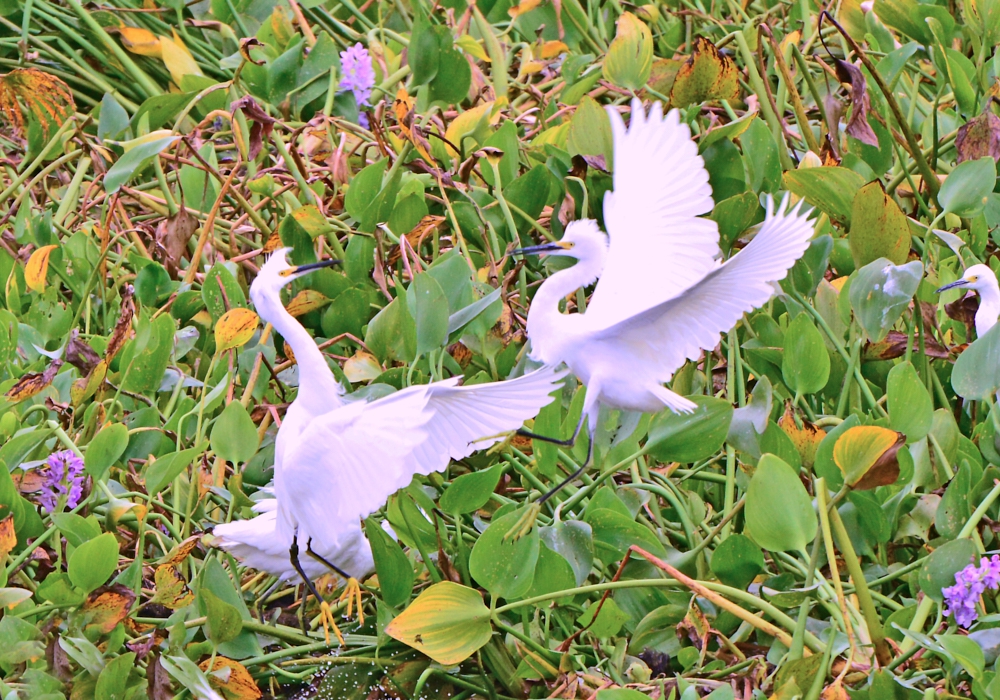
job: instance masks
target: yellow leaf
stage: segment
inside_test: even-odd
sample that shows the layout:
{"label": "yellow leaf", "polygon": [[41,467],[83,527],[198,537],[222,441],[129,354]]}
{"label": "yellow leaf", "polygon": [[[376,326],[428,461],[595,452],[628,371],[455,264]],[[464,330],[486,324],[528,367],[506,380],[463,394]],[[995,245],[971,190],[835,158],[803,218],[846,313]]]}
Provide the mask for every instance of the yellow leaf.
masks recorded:
{"label": "yellow leaf", "polygon": [[125,26],[121,26],[118,31],[123,45],[128,51],[139,55],[160,58],[162,54],[161,39],[147,29]]}
{"label": "yellow leaf", "polygon": [[511,18],[516,18],[522,14],[529,12],[540,6],[541,2],[540,0],[521,0],[518,5],[509,9],[508,13]]}
{"label": "yellow leaf", "polygon": [[344,374],[351,383],[364,382],[373,380],[382,374],[382,369],[374,356],[366,352],[359,350],[356,354],[347,360],[344,365]]}
{"label": "yellow leaf", "polygon": [[28,288],[34,291],[40,292],[44,291],[46,283],[46,278],[49,262],[50,255],[52,251],[58,247],[55,245],[47,245],[34,250],[27,263],[24,274],[25,282]]}
{"label": "yellow leaf", "polygon": [[8,402],[15,403],[28,399],[36,395],[51,384],[59,369],[63,364],[63,360],[55,359],[47,369],[40,373],[28,373],[22,376],[4,395]]}
{"label": "yellow leaf", "polygon": [[215,326],[216,352],[221,352],[239,347],[249,342],[257,328],[259,319],[256,313],[246,308],[238,307],[227,311],[218,321]]}
{"label": "yellow leaf", "polygon": [[183,77],[187,75],[201,76],[203,73],[195,60],[179,36],[174,32],[173,38],[161,37],[160,42],[162,49],[162,58],[174,84],[179,86]]}
{"label": "yellow leaf", "polygon": [[801,429],[795,422],[790,406],[778,421],[778,425],[789,437],[799,453],[804,466],[811,467],[814,463],[816,451],[820,443],[827,434],[824,430],[807,421],[803,420]]}
{"label": "yellow leaf", "polygon": [[299,292],[286,307],[287,310],[294,318],[302,315],[323,308],[332,301],[316,290],[306,289]]}
{"label": "yellow leaf", "polygon": [[546,60],[554,58],[560,54],[570,52],[568,47],[563,41],[552,40],[543,43],[540,50],[540,57]]}
{"label": "yellow leaf", "polygon": [[237,661],[221,656],[215,656],[214,659],[207,659],[200,664],[199,668],[206,673],[212,686],[221,690],[228,700],[256,700],[262,697],[262,693],[247,669]]}
{"label": "yellow leaf", "polygon": [[107,587],[101,587],[89,595],[82,608],[86,620],[85,629],[98,631],[102,634],[109,634],[121,621],[126,618],[135,600],[135,595],[132,590],[120,584],[114,584]]}
{"label": "yellow leaf", "polygon": [[279,233],[275,231],[266,241],[262,251],[266,255],[272,253],[283,245]]}
{"label": "yellow leaf", "polygon": [[326,232],[331,230],[332,226],[315,205],[310,204],[301,207],[293,211],[292,216],[299,225],[314,239]]}
{"label": "yellow leaf", "polygon": [[835,462],[843,474],[845,482],[856,490],[867,490],[876,486],[893,484],[898,477],[900,469],[896,456],[899,448],[905,441],[905,436],[895,431],[876,426],[855,426],[844,432],[834,445],[833,456]]}
{"label": "yellow leaf", "polygon": [[150,602],[158,603],[172,610],[180,609],[190,604],[194,599],[194,595],[189,588],[185,579],[176,565],[172,564],[163,564],[158,566],[154,573],[155,593]]}
{"label": "yellow leaf", "polygon": [[694,42],[693,53],[681,67],[675,80],[670,94],[671,106],[682,108],[695,103],[725,99],[732,100],[739,95],[738,71],[734,62],[719,52],[718,48],[708,40],[699,36]]}
{"label": "yellow leaf", "polygon": [[74,406],[78,406],[95,394],[97,390],[106,378],[108,367],[108,359],[102,359],[87,376],[75,380],[70,389],[71,400]]}
{"label": "yellow leaf", "polygon": [[652,35],[648,26],[631,13],[625,12],[619,17],[616,36],[609,47],[602,70],[604,77],[615,85],[635,91],[644,87],[651,74],[654,50]]}
{"label": "yellow leaf", "polygon": [[68,86],[60,79],[36,68],[13,69],[4,76],[0,76],[0,110],[12,123],[16,131],[22,130],[24,120],[21,103],[27,107],[47,135],[52,125],[59,126],[76,110],[73,95]]}
{"label": "yellow leaf", "polygon": [[489,609],[484,605],[481,594],[475,590],[449,581],[443,581],[429,587],[386,627],[385,632],[390,636],[420,651],[439,663],[446,665],[454,665],[463,661],[488,642],[492,634]]}
{"label": "yellow leaf", "polygon": [[9,515],[0,522],[0,560],[3,560],[13,549],[16,546],[17,540],[14,527],[13,515]]}
{"label": "yellow leaf", "polygon": [[490,59],[482,45],[469,34],[463,34],[459,39],[455,41],[455,44],[466,53],[489,64]]}
{"label": "yellow leaf", "polygon": [[481,136],[477,141],[485,139],[488,135],[487,125],[495,123],[501,117],[498,110],[494,116],[493,109],[496,102],[487,102],[460,114],[450,123],[446,131],[445,138],[452,144],[459,147],[463,138]]}

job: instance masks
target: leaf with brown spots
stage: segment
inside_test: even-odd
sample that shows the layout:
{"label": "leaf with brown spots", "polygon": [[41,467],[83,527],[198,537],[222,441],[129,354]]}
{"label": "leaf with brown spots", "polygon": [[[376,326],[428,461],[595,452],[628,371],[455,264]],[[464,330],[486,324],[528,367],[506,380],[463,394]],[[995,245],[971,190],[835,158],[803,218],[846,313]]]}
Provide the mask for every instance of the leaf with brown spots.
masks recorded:
{"label": "leaf with brown spots", "polygon": [[[418,250],[425,238],[444,224],[447,219],[443,216],[427,214],[423,217],[411,231],[405,234],[408,245],[414,250]],[[402,258],[401,250],[399,245],[395,245],[388,251],[387,258],[387,264],[393,265]]]}
{"label": "leaf with brown spots", "polygon": [[135,601],[135,593],[130,589],[120,584],[113,584],[109,586],[102,586],[89,595],[82,608],[87,620],[85,630],[98,630],[102,634],[108,634],[123,620],[127,617],[131,608]]}
{"label": "leaf with brown spots", "polygon": [[88,376],[75,380],[70,389],[71,400],[74,405],[78,406],[95,394],[98,389],[106,377],[108,368],[108,361],[103,358]]}
{"label": "leaf with brown spots", "polygon": [[74,328],[71,332],[69,341],[66,346],[65,355],[66,361],[78,369],[82,375],[88,375],[99,363],[101,358],[88,343],[79,339],[79,330]]}
{"label": "leaf with brown spots", "polygon": [[11,403],[16,403],[35,396],[51,384],[54,378],[63,364],[63,360],[55,359],[44,372],[24,374],[7,392],[4,397]]}
{"label": "leaf with brown spots", "polygon": [[124,345],[126,341],[133,337],[132,321],[135,314],[134,288],[127,284],[124,288],[116,325],[110,337],[105,355],[105,359],[109,362],[114,358]]}
{"label": "leaf with brown spots", "polygon": [[222,691],[227,700],[256,700],[262,697],[262,694],[253,678],[245,667],[237,661],[217,655],[214,659],[207,659],[198,666],[207,675],[212,686]]}
{"label": "leaf with brown spots", "polygon": [[17,543],[17,538],[15,532],[13,515],[9,515],[0,522],[0,561],[4,560],[7,555],[13,550]]}
{"label": "leaf with brown spots", "polygon": [[268,255],[281,248],[283,244],[280,237],[279,233],[275,231],[268,239],[263,247],[262,252],[263,254]]}
{"label": "leaf with brown spots", "polygon": [[870,99],[867,93],[866,79],[859,68],[841,59],[836,59],[835,64],[837,76],[842,83],[850,85],[851,95],[852,113],[845,130],[848,135],[870,146],[878,147],[878,140],[867,119],[870,106]]}
{"label": "leaf with brown spots", "polygon": [[695,38],[692,54],[679,69],[672,85],[670,96],[671,107],[682,107],[711,100],[733,100],[738,96],[739,88],[737,68],[731,59],[721,54],[713,43],[702,37]]}
{"label": "leaf with brown spots", "polygon": [[201,533],[189,537],[170,550],[158,563],[161,564],[178,564],[184,561],[199,543],[202,537]]}
{"label": "leaf with brown spots", "polygon": [[216,352],[218,353],[243,346],[252,338],[257,328],[259,321],[257,314],[250,310],[242,307],[237,307],[225,312],[216,324],[215,329]]}
{"label": "leaf with brown spots", "polygon": [[287,305],[286,309],[294,318],[325,307],[331,300],[320,292],[310,289],[304,289],[297,294]]}
{"label": "leaf with brown spots", "polygon": [[31,255],[26,265],[24,273],[24,278],[26,286],[32,290],[40,293],[44,291],[51,252],[57,248],[57,245],[47,245],[36,249]]}
{"label": "leaf with brown spots", "polygon": [[797,425],[790,404],[778,422],[779,426],[789,437],[799,453],[804,466],[811,467],[814,462],[817,449],[820,443],[827,434],[824,430],[803,419],[801,428]]}
{"label": "leaf with brown spots", "polygon": [[393,112],[403,134],[414,146],[422,157],[429,162],[434,162],[429,153],[430,145],[413,123],[415,111],[413,98],[407,93],[406,89],[401,87],[398,91],[393,106]]}
{"label": "leaf with brown spots", "polygon": [[[907,344],[907,334],[899,331],[890,331],[885,339],[876,343],[869,342],[864,346],[863,357],[866,361],[895,359],[904,356]],[[939,359],[948,359],[949,351],[928,335],[925,339],[925,354],[929,357]],[[914,341],[914,348],[918,347],[919,339]]]}
{"label": "leaf with brown spots", "polygon": [[988,109],[984,112],[957,129],[955,144],[957,155],[957,163],[961,163],[967,160],[976,160],[983,157],[991,157],[996,161],[1000,162],[1000,119]]}
{"label": "leaf with brown spots", "polygon": [[155,593],[149,602],[161,604],[172,610],[180,609],[190,604],[194,599],[194,594],[189,588],[186,580],[176,565],[172,564],[164,564],[157,567],[154,574]]}
{"label": "leaf with brown spots", "polygon": [[24,121],[22,102],[37,120],[47,136],[53,125],[58,127],[76,111],[73,95],[66,83],[54,76],[36,68],[13,69],[0,78],[0,110],[12,124],[16,132],[24,130]]}

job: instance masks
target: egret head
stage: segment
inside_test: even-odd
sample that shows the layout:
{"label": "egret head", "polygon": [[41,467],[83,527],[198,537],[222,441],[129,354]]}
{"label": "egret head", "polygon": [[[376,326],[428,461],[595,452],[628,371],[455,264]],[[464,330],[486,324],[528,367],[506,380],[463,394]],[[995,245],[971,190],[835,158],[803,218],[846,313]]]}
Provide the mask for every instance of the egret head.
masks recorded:
{"label": "egret head", "polygon": [[994,289],[998,287],[997,279],[994,273],[987,265],[981,264],[977,264],[967,268],[964,272],[963,276],[956,281],[940,288],[936,291],[939,293],[952,288],[958,287],[962,287],[974,290],[980,292],[985,289]]}
{"label": "egret head", "polygon": [[561,240],[523,248],[511,252],[516,255],[541,254],[567,256],[582,260],[599,260],[603,263],[608,247],[608,238],[598,227],[596,222],[590,218],[569,223]]}
{"label": "egret head", "polygon": [[275,251],[261,268],[250,288],[250,295],[255,306],[259,309],[270,301],[275,300],[280,304],[280,295],[281,289],[295,279],[313,270],[340,263],[340,260],[327,260],[310,264],[295,266],[288,263],[287,254],[291,252],[291,248],[282,248]]}

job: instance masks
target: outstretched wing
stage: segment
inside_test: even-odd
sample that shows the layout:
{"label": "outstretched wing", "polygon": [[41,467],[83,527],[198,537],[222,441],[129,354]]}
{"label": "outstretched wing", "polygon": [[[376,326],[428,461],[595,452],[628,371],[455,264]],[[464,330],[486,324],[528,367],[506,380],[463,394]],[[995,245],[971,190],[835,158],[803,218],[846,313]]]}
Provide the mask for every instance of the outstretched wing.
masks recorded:
{"label": "outstretched wing", "polygon": [[745,313],[767,302],[774,293],[771,283],[781,280],[805,251],[813,234],[814,226],[808,219],[809,211],[801,212],[801,204],[787,209],[787,195],[775,215],[772,201],[767,202],[767,217],[759,232],[745,248],[680,295],[596,333],[592,339],[612,345],[607,351],[619,354],[623,361],[637,367],[648,367],[657,381],[665,381],[688,359],[696,359],[704,349],[715,348],[720,334],[732,328]]}
{"label": "outstretched wing", "polygon": [[[304,431],[298,444],[286,454],[279,502],[285,524],[298,527],[323,542],[332,543],[343,526],[354,523],[381,507],[390,495],[409,484],[414,475],[443,470],[452,458],[460,458],[497,441],[496,434],[516,428],[547,404],[565,373],[548,366],[517,379],[502,382],[459,387],[456,379],[412,387],[366,405],[350,404],[340,410],[319,417]],[[492,438],[484,442],[475,442],[484,437]]]}
{"label": "outstretched wing", "polygon": [[640,100],[633,99],[628,130],[617,111],[609,107],[614,146],[613,191],[604,195],[604,219],[610,241],[606,264],[587,310],[587,315],[598,314],[602,326],[621,320],[631,311],[647,308],[674,297],[710,272],[719,253],[717,224],[698,216],[712,211],[714,205],[707,172],[686,124],[681,124],[678,110],[673,110],[664,117],[660,103],[654,103],[647,115]]}

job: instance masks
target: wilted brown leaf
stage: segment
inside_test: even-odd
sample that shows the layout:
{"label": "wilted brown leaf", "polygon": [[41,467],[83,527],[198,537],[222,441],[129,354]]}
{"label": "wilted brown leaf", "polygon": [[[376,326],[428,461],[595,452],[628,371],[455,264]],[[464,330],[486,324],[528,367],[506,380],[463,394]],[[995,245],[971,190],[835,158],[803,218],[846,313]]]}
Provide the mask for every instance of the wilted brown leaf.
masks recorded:
{"label": "wilted brown leaf", "polygon": [[12,124],[17,132],[24,129],[24,116],[21,105],[22,101],[38,121],[47,136],[53,124],[58,128],[75,110],[74,98],[68,86],[63,81],[48,73],[34,68],[13,69],[0,78],[0,110]]}
{"label": "wilted brown leaf", "polygon": [[978,310],[980,303],[978,295],[974,293],[970,293],[955,301],[945,305],[945,309],[947,316],[962,323],[966,328],[966,338],[971,340],[975,326],[975,315]]}
{"label": "wilted brown leaf", "polygon": [[[228,700],[255,700],[262,697],[262,694],[253,678],[245,667],[237,661],[217,655],[214,660],[208,659],[200,664],[199,668],[208,675],[209,681],[212,686],[222,691]],[[214,673],[228,669],[228,677],[224,681],[220,676],[226,675]]]}
{"label": "wilted brown leaf", "polygon": [[132,337],[132,321],[135,313],[134,292],[132,285],[125,285],[122,294],[122,298],[117,322],[109,340],[105,354],[105,358],[109,363],[121,349],[126,341]]}
{"label": "wilted brown leaf", "polygon": [[[268,115],[252,97],[245,96],[231,104],[231,111],[234,115],[237,109],[242,110],[247,119],[251,120],[252,124],[249,139],[249,160],[254,160],[261,151],[263,146],[263,139],[270,136],[276,120]],[[249,57],[248,51],[245,56]]]}
{"label": "wilted brown leaf", "polygon": [[851,85],[851,95],[852,113],[845,130],[848,135],[870,146],[878,147],[878,139],[867,120],[870,107],[870,99],[867,93],[866,79],[859,68],[843,60],[837,59],[835,65],[838,79],[843,83]]}
{"label": "wilted brown leaf", "polygon": [[785,412],[778,422],[779,427],[788,435],[801,457],[804,466],[809,467],[814,463],[816,452],[820,443],[827,434],[824,430],[803,419],[801,429],[796,423],[790,403]]}
{"label": "wilted brown leaf", "polygon": [[[904,356],[907,344],[907,334],[899,331],[890,331],[885,339],[876,343],[867,342],[863,351],[863,358],[868,361],[893,359]],[[929,357],[939,359],[945,359],[949,357],[949,351],[928,335],[924,340],[925,354]],[[918,339],[913,346],[917,348]]]}
{"label": "wilted brown leaf", "polygon": [[65,357],[67,362],[78,369],[82,375],[89,375],[102,359],[88,343],[79,339],[79,330],[75,328],[71,332],[70,337],[65,350]]}
{"label": "wilted brown leaf", "polygon": [[695,38],[692,54],[679,69],[673,83],[670,94],[671,106],[682,107],[710,100],[735,100],[739,92],[738,71],[733,61],[728,57],[723,55],[713,43],[702,37]]}
{"label": "wilted brown leaf", "polygon": [[89,595],[82,609],[86,616],[87,622],[84,628],[92,630],[99,630],[101,634],[109,633],[123,620],[127,617],[132,606],[135,601],[135,595],[132,590],[120,584],[113,584],[109,586],[102,586]]}
{"label": "wilted brown leaf", "polygon": [[446,348],[448,352],[463,369],[471,362],[473,355],[472,351],[459,341]]}
{"label": "wilted brown leaf", "polygon": [[160,657],[158,653],[147,667],[148,691],[148,696],[150,700],[173,700],[175,694],[172,689],[171,680],[169,675],[160,662]]}
{"label": "wilted brown leaf", "polygon": [[[446,220],[444,216],[434,215],[428,214],[422,218],[414,228],[409,232],[405,234],[409,246],[414,250],[418,250],[426,237],[443,225]],[[401,250],[399,245],[394,245],[389,250],[387,256],[387,264],[394,265],[402,256]]]}
{"label": "wilted brown leaf", "polygon": [[199,221],[184,208],[180,208],[174,217],[169,217],[161,221],[157,227],[155,235],[157,250],[161,252],[165,268],[171,276],[176,276],[182,259],[187,253],[188,244],[192,236],[199,226]]}
{"label": "wilted brown leaf", "polygon": [[261,41],[254,37],[241,39],[239,43],[239,50],[244,59],[253,64],[260,66],[265,64],[266,60],[257,60],[253,59],[250,53],[251,49],[264,47],[264,45]]}
{"label": "wilted brown leaf", "polygon": [[185,607],[194,600],[194,595],[188,587],[187,582],[176,565],[172,564],[163,564],[158,566],[154,573],[155,593],[149,602],[161,604],[172,610],[176,610]]}
{"label": "wilted brown leaf", "polygon": [[52,383],[54,378],[63,364],[63,360],[55,359],[42,373],[29,373],[22,376],[5,394],[5,398],[13,404],[35,396]]}
{"label": "wilted brown leaf", "polygon": [[430,144],[413,122],[414,114],[414,100],[402,86],[398,91],[393,106],[393,112],[403,134],[414,146],[422,157],[429,162],[434,162],[430,154]]}
{"label": "wilted brown leaf", "polygon": [[958,164],[968,160],[974,160],[988,156],[1000,163],[1000,119],[987,108],[985,112],[974,118],[959,128],[956,134],[955,144]]}

